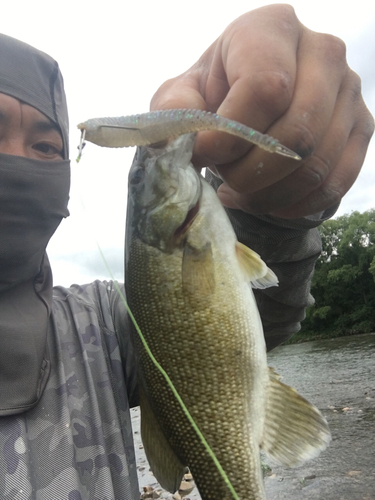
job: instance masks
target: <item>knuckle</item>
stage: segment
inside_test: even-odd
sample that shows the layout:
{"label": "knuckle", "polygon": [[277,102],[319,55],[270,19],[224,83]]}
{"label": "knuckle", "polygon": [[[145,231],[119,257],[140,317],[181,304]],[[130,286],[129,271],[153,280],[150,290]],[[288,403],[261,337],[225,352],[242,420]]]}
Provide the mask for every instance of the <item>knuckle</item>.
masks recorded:
{"label": "knuckle", "polygon": [[316,149],[317,145],[317,140],[314,134],[310,128],[306,125],[300,122],[290,126],[290,131],[289,133],[290,137],[293,137],[293,144],[290,145],[291,149],[301,156],[302,160],[308,158],[313,154]]}
{"label": "knuckle", "polygon": [[375,123],[374,118],[369,112],[366,107],[367,113],[367,119],[365,122],[364,131],[363,133],[368,143],[371,139],[374,133],[375,129]]}
{"label": "knuckle", "polygon": [[334,187],[328,185],[322,189],[322,194],[321,198],[324,203],[324,208],[321,209],[326,209],[334,205],[338,204],[341,200],[345,193],[345,191],[342,187],[338,186]]}
{"label": "knuckle", "polygon": [[367,146],[371,139],[374,133],[375,129],[375,125],[374,118],[366,106],[363,101],[363,107],[360,114],[356,125],[354,128],[353,133],[363,136],[364,145]]}
{"label": "knuckle", "polygon": [[305,212],[311,215],[328,209],[338,204],[341,200],[344,194],[339,188],[334,188],[331,186],[324,186],[312,192],[306,201],[306,208]]}
{"label": "knuckle", "polygon": [[368,144],[370,141],[374,133],[375,129],[374,119],[371,115],[367,115],[365,119],[362,122],[361,126],[356,128],[354,132],[354,134],[360,135],[363,139],[363,144],[367,149]]}
{"label": "knuckle", "polygon": [[349,68],[347,76],[347,87],[350,97],[351,101],[355,103],[359,100],[362,100],[362,84],[361,79],[358,74],[357,74]]}
{"label": "knuckle", "polygon": [[161,108],[167,109],[168,101],[171,100],[170,95],[171,87],[172,89],[175,79],[169,79],[162,84],[157,90],[154,94],[151,100],[150,105],[150,109],[152,110],[159,109],[163,109]]}
{"label": "knuckle", "polygon": [[288,107],[291,101],[293,90],[293,84],[291,76],[288,72],[280,70],[270,70],[261,72],[253,76],[250,85],[254,92],[254,97],[259,107],[265,112],[272,117],[282,114]]}
{"label": "knuckle", "polygon": [[265,15],[268,21],[276,20],[279,27],[289,31],[295,28],[299,23],[295,10],[290,4],[272,4],[270,5],[265,5],[256,9],[247,12],[233,21],[227,28],[226,31],[233,31],[244,26],[244,21],[247,22],[251,19],[259,18],[263,20]]}
{"label": "knuckle", "polygon": [[330,164],[329,160],[325,160],[314,155],[306,161],[299,170],[298,173],[301,177],[304,185],[308,186],[311,191],[321,186],[328,175],[330,170]]}
{"label": "knuckle", "polygon": [[333,35],[329,34],[320,34],[321,43],[328,58],[333,62],[337,64],[346,64],[346,46],[345,42],[341,39]]}
{"label": "knuckle", "polygon": [[298,22],[295,10],[292,5],[288,4],[274,4],[267,7],[271,10],[272,8],[273,13],[277,16],[278,20],[285,23],[291,23],[296,24],[294,23]]}
{"label": "knuckle", "polygon": [[345,91],[356,114],[356,119],[352,130],[353,135],[358,135],[363,136],[364,144],[368,144],[374,132],[375,127],[374,122],[374,118],[367,107],[363,99],[362,92],[362,85],[360,76],[349,68],[348,71],[345,84]]}

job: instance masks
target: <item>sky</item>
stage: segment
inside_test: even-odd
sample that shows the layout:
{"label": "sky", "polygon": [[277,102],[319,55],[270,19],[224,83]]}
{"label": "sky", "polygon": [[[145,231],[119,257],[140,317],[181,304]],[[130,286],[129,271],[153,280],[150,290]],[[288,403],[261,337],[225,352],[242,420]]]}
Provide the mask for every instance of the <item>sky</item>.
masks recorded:
{"label": "sky", "polygon": [[[238,0],[227,3],[225,8],[216,0],[192,0],[188,2],[139,0],[107,0],[103,2],[64,0],[59,10],[56,2],[35,0],[31,2],[13,0],[4,6],[0,20],[0,32],[22,40],[48,53],[58,61],[64,77],[70,115],[71,132],[72,182],[69,219],[64,220],[49,244],[48,251],[54,273],[54,283],[67,286],[73,283],[85,283],[98,279],[111,279],[98,249],[99,244],[115,279],[123,280],[122,266],[127,185],[127,175],[135,152],[134,148],[117,150],[104,149],[88,144],[82,161],[77,165],[74,160],[79,137],[76,124],[93,117],[126,115],[148,111],[151,97],[164,81],[188,69],[233,20],[249,10],[266,5],[272,2]],[[362,77],[364,99],[371,112],[375,115],[375,9],[368,0],[344,3],[340,0],[306,2],[306,0],[291,1],[301,22],[314,31],[330,33],[342,38],[347,46],[347,57],[350,67]],[[362,211],[375,207],[375,141],[370,144],[365,163],[355,185],[344,198],[337,215],[357,210]]]}

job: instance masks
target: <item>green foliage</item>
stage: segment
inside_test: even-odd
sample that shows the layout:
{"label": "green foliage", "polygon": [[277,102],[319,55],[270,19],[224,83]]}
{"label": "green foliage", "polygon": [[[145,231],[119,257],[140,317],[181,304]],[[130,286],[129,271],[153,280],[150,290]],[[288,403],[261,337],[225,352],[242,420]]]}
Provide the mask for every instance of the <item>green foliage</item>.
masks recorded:
{"label": "green foliage", "polygon": [[336,336],[375,331],[375,208],[362,213],[355,212],[324,222],[319,229],[321,235],[323,249],[320,257],[317,262],[312,284],[312,294],[315,299],[315,304],[307,312],[306,320],[302,324],[302,332],[295,337],[297,342],[298,338]]}

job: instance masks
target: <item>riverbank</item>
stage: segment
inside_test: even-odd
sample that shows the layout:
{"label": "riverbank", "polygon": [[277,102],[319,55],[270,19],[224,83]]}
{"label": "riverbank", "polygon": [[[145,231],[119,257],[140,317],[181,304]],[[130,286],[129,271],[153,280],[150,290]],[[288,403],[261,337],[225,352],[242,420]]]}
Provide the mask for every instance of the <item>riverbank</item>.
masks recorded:
{"label": "riverbank", "polygon": [[283,344],[284,346],[289,345],[298,344],[308,342],[324,340],[331,340],[339,338],[343,338],[364,335],[372,334],[368,332],[359,332],[355,331],[351,332],[339,333],[336,331],[327,331],[318,333],[307,331],[301,331],[297,333],[289,340]]}

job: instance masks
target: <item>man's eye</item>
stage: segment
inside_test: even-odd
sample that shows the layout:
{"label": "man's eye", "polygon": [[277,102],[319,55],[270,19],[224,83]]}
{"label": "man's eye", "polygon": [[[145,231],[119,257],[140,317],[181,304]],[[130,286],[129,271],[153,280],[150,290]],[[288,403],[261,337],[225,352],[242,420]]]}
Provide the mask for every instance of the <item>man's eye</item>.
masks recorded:
{"label": "man's eye", "polygon": [[34,147],[32,148],[46,155],[52,156],[53,155],[62,155],[62,151],[58,148],[48,143],[38,143],[32,146]]}

